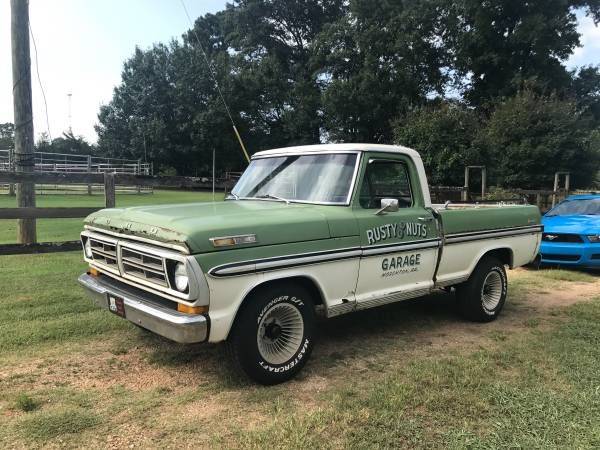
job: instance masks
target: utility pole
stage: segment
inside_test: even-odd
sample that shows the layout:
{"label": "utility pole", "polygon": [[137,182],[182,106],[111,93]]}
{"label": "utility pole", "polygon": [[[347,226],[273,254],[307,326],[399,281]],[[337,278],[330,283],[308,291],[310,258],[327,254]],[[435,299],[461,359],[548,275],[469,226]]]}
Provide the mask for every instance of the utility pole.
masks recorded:
{"label": "utility pole", "polygon": [[[11,34],[12,56],[13,96],[15,133],[15,168],[17,172],[33,172],[35,165],[34,153],[31,78],[30,46],[29,37],[29,0],[11,0]],[[17,219],[17,243],[30,244],[36,242],[36,219]],[[19,183],[17,187],[17,207],[35,207],[35,183]]]}

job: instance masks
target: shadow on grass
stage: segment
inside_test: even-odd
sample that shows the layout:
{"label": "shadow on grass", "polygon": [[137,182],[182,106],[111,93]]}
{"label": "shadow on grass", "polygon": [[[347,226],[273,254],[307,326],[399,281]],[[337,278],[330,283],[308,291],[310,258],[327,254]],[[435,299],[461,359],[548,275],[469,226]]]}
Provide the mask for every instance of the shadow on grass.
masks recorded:
{"label": "shadow on grass", "polygon": [[231,362],[228,352],[226,343],[213,344],[209,343],[187,344],[179,344],[140,329],[140,339],[149,350],[147,357],[149,363],[168,368],[187,368],[191,366],[196,367],[209,377],[211,386],[215,389],[224,388],[236,389],[248,386],[252,383],[235,369]]}
{"label": "shadow on grass", "polygon": [[[434,336],[437,329],[448,323],[464,323],[464,319],[457,314],[455,297],[453,293],[439,292],[428,296],[358,312],[330,319],[319,318],[317,326],[318,342],[309,364],[299,376],[300,380],[310,373],[325,377],[327,371],[364,352],[382,350],[384,345],[401,345],[414,341],[413,335],[418,331],[426,330]],[[178,344],[140,329],[139,338],[144,346],[150,350],[147,357],[148,362],[164,367],[174,368],[194,365],[201,367],[202,371],[221,387],[234,388],[244,387],[251,383],[232,366],[225,343],[209,344],[204,343],[188,345]]]}

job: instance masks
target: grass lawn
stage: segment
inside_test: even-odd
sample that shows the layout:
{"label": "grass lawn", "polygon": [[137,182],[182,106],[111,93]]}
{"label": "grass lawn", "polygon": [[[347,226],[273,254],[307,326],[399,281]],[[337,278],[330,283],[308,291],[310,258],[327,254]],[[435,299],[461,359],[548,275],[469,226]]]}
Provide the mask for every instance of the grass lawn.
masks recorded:
{"label": "grass lawn", "polygon": [[[155,190],[153,194],[136,195],[132,194],[118,194],[116,198],[116,207],[138,206],[152,204],[185,203],[204,201],[212,201],[212,192],[166,191]],[[37,221],[38,242],[77,240],[82,227],[82,219],[41,219]],[[72,195],[49,194],[47,195],[37,195],[36,200],[36,205],[42,207],[103,207],[105,198],[101,195]],[[16,220],[0,220],[0,244],[16,242]],[[0,208],[16,207],[16,199],[7,195],[0,195]],[[217,193],[215,197],[219,200],[223,199],[223,193]]]}
{"label": "grass lawn", "polygon": [[178,345],[153,336],[107,312],[94,308],[76,285],[76,276],[85,269],[79,252],[61,254],[0,257],[0,447],[188,447],[357,448],[392,447],[417,448],[447,447],[598,448],[600,439],[600,281],[591,275],[560,271],[511,271],[509,301],[502,316],[492,324],[470,324],[456,316],[452,294],[440,294],[321,322],[320,339],[311,360],[296,380],[269,388],[253,385],[231,373],[220,345]]}

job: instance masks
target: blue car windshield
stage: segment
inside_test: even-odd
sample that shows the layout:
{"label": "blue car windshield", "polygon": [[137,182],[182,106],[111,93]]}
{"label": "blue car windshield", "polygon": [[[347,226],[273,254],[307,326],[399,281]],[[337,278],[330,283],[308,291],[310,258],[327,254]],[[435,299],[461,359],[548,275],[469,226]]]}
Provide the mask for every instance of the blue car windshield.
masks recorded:
{"label": "blue car windshield", "polygon": [[600,215],[600,198],[594,198],[592,199],[583,199],[569,200],[562,203],[557,206],[548,213],[547,216],[556,216],[579,215]]}

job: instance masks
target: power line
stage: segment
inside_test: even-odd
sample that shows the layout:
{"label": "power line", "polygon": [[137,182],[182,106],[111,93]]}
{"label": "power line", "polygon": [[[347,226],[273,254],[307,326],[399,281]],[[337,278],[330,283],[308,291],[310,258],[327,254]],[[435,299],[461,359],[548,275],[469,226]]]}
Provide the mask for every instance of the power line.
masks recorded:
{"label": "power line", "polygon": [[49,123],[49,119],[47,102],[45,92],[41,80],[39,70],[38,55],[36,43],[34,35],[32,29],[30,22],[29,24],[29,29],[33,44],[34,50],[35,59],[36,67],[36,71],[39,85],[41,90],[45,108],[45,112],[47,128],[48,136],[51,143],[52,141]]}
{"label": "power line", "polygon": [[183,0],[179,0],[184,10],[190,24],[191,30],[195,37],[209,71],[211,78],[212,78],[219,96],[226,110],[226,112],[232,124],[234,132],[239,142],[247,161],[251,161],[238,131],[228,105],[223,95],[212,66],[197,34],[193,23]]}

